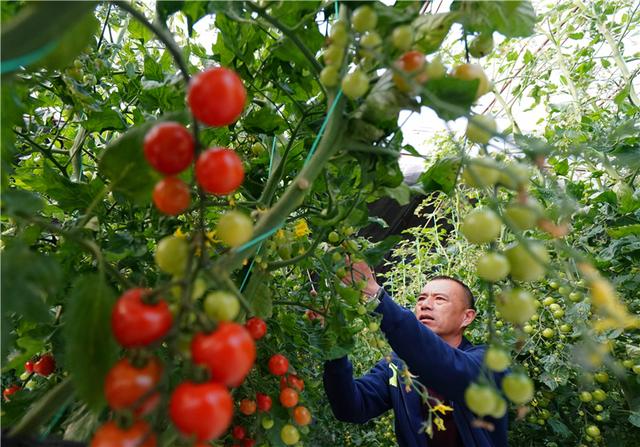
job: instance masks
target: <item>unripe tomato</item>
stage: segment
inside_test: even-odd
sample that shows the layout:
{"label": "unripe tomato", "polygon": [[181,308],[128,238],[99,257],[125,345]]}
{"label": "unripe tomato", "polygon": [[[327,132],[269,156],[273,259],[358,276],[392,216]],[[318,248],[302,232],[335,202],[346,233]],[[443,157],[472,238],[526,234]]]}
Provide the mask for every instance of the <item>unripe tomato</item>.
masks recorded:
{"label": "unripe tomato", "polygon": [[513,279],[519,281],[536,281],[542,278],[545,274],[546,268],[550,261],[549,254],[543,245],[538,242],[532,241],[527,241],[528,249],[518,242],[512,244],[505,250],[505,254],[510,263],[511,269],[510,274]]}
{"label": "unripe tomato", "polygon": [[171,235],[163,238],[158,243],[154,257],[157,265],[163,272],[175,275],[181,275],[185,272],[187,265],[187,261],[189,254],[189,247],[188,242],[184,239]]}
{"label": "unripe tomato", "polygon": [[352,14],[351,19],[351,25],[355,31],[361,33],[372,30],[376,27],[378,19],[377,13],[368,5],[357,7]]}
{"label": "unripe tomato", "polygon": [[533,398],[534,390],[534,385],[530,378],[523,374],[519,373],[512,373],[503,378],[502,383],[502,388],[507,398],[519,406],[527,403]]}
{"label": "unripe tomato", "polygon": [[507,162],[503,167],[500,173],[499,180],[500,183],[507,188],[514,190],[523,188],[529,181],[530,172],[528,167],[522,164],[511,162],[512,163]]}
{"label": "unripe tomato", "polygon": [[498,396],[496,396],[495,399],[495,405],[493,410],[489,415],[495,419],[499,419],[503,417],[506,413],[507,409],[507,405],[506,400]]}
{"label": "unripe tomato", "polygon": [[418,71],[424,68],[425,62],[425,56],[422,52],[415,50],[404,53],[399,60],[399,68],[404,71],[408,73],[413,73]]}
{"label": "unripe tomato", "polygon": [[500,176],[500,172],[492,159],[488,158],[478,158],[470,160],[464,168],[462,175],[463,181],[468,185],[472,187],[486,187],[493,186],[498,180]]}
{"label": "unripe tomato", "polygon": [[156,447],[156,436],[151,429],[148,423],[142,420],[138,420],[127,429],[120,428],[114,421],[109,421],[102,425],[96,432],[91,440],[90,447],[104,447],[125,446],[148,447]]}
{"label": "unripe tomato", "polygon": [[496,307],[504,319],[515,324],[522,324],[528,321],[531,316],[535,313],[535,301],[531,294],[527,291],[522,289],[512,289],[514,290],[507,291],[499,295],[496,302]]}
{"label": "unripe tomato", "polygon": [[465,217],[461,225],[460,230],[467,240],[474,244],[481,244],[491,242],[497,239],[500,235],[502,223],[499,217],[489,208],[477,208]]}
{"label": "unripe tomato", "polygon": [[154,304],[148,304],[142,301],[142,297],[149,292],[141,288],[135,288],[127,291],[118,299],[112,311],[111,320],[111,325],[114,336],[120,345],[127,348],[146,346],[163,338],[171,329],[173,318],[168,306],[164,300],[160,299]]}
{"label": "unripe tomato", "polygon": [[247,416],[249,416],[255,413],[256,411],[257,406],[255,401],[248,399],[242,399],[240,403],[239,411],[243,414]]}
{"label": "unripe tomato", "polygon": [[485,356],[485,364],[493,371],[500,372],[505,370],[511,363],[511,359],[508,353],[501,349],[492,347],[486,351]]}
{"label": "unripe tomato", "polygon": [[322,55],[324,63],[328,66],[332,66],[336,68],[336,72],[338,69],[342,64],[344,58],[345,50],[343,46],[339,46],[335,44],[332,44],[323,51]]}
{"label": "unripe tomato", "polygon": [[600,402],[605,401],[607,396],[606,392],[601,389],[598,388],[592,392],[592,397],[593,397],[595,401]]}
{"label": "unripe tomato", "polygon": [[261,424],[264,429],[266,430],[271,429],[274,425],[274,421],[272,418],[265,416],[261,419]]}
{"label": "unripe tomato", "polygon": [[598,438],[600,435],[600,431],[598,427],[594,425],[591,425],[587,427],[585,431],[587,434],[588,435],[594,438]]}
{"label": "unripe tomato", "polygon": [[483,145],[488,144],[489,141],[496,132],[497,126],[495,119],[489,115],[473,115],[468,121],[465,136],[471,141]]}
{"label": "unripe tomato", "polygon": [[232,432],[232,437],[237,440],[241,440],[245,438],[246,436],[246,430],[243,426],[239,425],[237,425],[233,427]]}
{"label": "unripe tomato", "polygon": [[297,405],[299,398],[298,391],[288,387],[281,390],[279,397],[280,402],[284,408],[291,408]]}
{"label": "unripe tomato", "polygon": [[446,74],[446,69],[441,60],[439,56],[436,56],[432,61],[428,63],[425,71],[426,77],[427,75],[427,80],[434,80],[443,78]]}
{"label": "unripe tomato", "polygon": [[270,396],[266,394],[258,392],[257,391],[256,396],[257,409],[262,412],[269,412],[272,406],[272,400]]}
{"label": "unripe tomato", "polygon": [[253,234],[253,221],[245,214],[238,211],[229,211],[220,218],[216,227],[216,235],[222,242],[231,247],[236,247],[241,245],[250,240]]}
{"label": "unripe tomato", "polygon": [[267,329],[267,325],[261,318],[257,317],[251,317],[245,324],[245,326],[251,335],[254,340],[258,340],[262,338],[266,333]]}
{"label": "unripe tomato", "polygon": [[281,430],[280,436],[284,444],[288,445],[292,445],[297,443],[300,439],[300,435],[298,429],[294,426],[290,424],[285,424]]}
{"label": "unripe tomato", "polygon": [[284,375],[287,372],[289,365],[288,359],[284,356],[280,354],[274,354],[269,360],[268,364],[268,368],[271,374],[278,376]]}
{"label": "unripe tomato", "polygon": [[452,75],[455,78],[469,81],[478,80],[478,84],[475,98],[477,99],[487,93],[491,90],[491,86],[490,82],[481,66],[476,64],[463,64],[454,68]]}
{"label": "unripe tomato", "polygon": [[[160,394],[157,392],[151,393],[160,381],[163,367],[155,357],[150,360],[142,367],[138,368],[131,364],[127,358],[123,358],[116,363],[110,370],[105,378],[104,390],[107,402],[113,410],[119,410],[132,407],[137,404],[136,409],[136,415],[141,416],[147,414],[152,411],[159,402]],[[143,396],[148,396],[142,401]]]}
{"label": "unripe tomato", "polygon": [[584,391],[580,393],[580,397],[579,395],[581,401],[586,403],[592,401],[593,397],[592,397],[591,393],[587,392],[588,391]]}
{"label": "unripe tomato", "polygon": [[353,100],[357,99],[365,95],[369,88],[369,80],[366,74],[361,69],[357,69],[347,75],[342,79],[341,86],[344,94],[348,97]]}
{"label": "unripe tomato", "polygon": [[321,84],[328,88],[334,87],[338,84],[339,78],[339,73],[338,68],[334,65],[326,65],[321,71],[320,76],[320,80]]}
{"label": "unripe tomato", "polygon": [[408,50],[412,46],[414,36],[413,29],[410,25],[402,25],[395,28],[392,33],[392,42],[393,46],[402,51]]}
{"label": "unripe tomato", "polygon": [[153,201],[157,209],[161,212],[168,215],[177,215],[182,213],[189,207],[190,201],[190,194],[188,185],[180,179],[176,177],[167,177],[156,183],[153,192]]}
{"label": "unripe tomato", "polygon": [[216,67],[202,72],[192,77],[188,87],[187,100],[193,115],[200,121],[210,126],[226,126],[236,121],[243,111],[246,100],[246,91],[240,78],[233,70],[222,67]]}
{"label": "unripe tomato", "polygon": [[532,198],[529,198],[526,203],[514,202],[508,205],[505,209],[505,217],[507,218],[507,222],[511,223],[515,228],[524,231],[535,227],[538,220],[543,215],[544,211],[539,202]]}
{"label": "unripe tomato", "polygon": [[345,47],[348,41],[348,30],[345,21],[339,20],[332,25],[331,30],[329,36],[331,43],[339,47]]}
{"label": "unripe tomato", "polygon": [[244,177],[244,169],[240,157],[231,149],[217,147],[208,149],[200,154],[196,162],[195,169],[196,180],[202,189],[208,193],[218,195],[226,195],[234,191],[242,184]]}
{"label": "unripe tomato", "polygon": [[311,421],[311,413],[306,407],[302,406],[297,406],[293,412],[293,416],[296,423],[301,426],[307,426]]}
{"label": "unripe tomato", "polygon": [[493,389],[485,386],[473,383],[467,387],[464,394],[465,402],[469,409],[477,415],[482,417],[488,415],[495,410],[497,397]]}
{"label": "unripe tomato", "polygon": [[255,344],[249,333],[242,325],[228,322],[221,322],[215,331],[209,334],[197,333],[192,340],[191,349],[192,358],[194,363],[206,366],[209,370],[214,380],[220,381],[226,385],[234,387],[240,385],[254,364],[256,353]]}
{"label": "unripe tomato", "polygon": [[204,301],[204,310],[208,317],[216,321],[231,321],[235,319],[240,310],[240,305],[239,301],[234,294],[226,291],[215,291],[207,294],[207,295]]}
{"label": "unripe tomato", "polygon": [[481,34],[473,39],[469,45],[469,54],[473,57],[477,58],[481,58],[487,55],[493,50],[494,44],[492,34]]}
{"label": "unripe tomato", "polygon": [[382,44],[382,40],[378,33],[374,31],[370,31],[365,34],[361,37],[360,42],[361,47],[368,49],[374,49]]}
{"label": "unripe tomato", "polygon": [[549,328],[545,328],[542,332],[542,336],[549,339],[554,337],[555,333],[553,329]]}
{"label": "unripe tomato", "polygon": [[40,359],[35,362],[33,368],[34,373],[46,377],[52,374],[56,367],[56,363],[54,357],[50,354],[46,354],[42,356],[41,355]]}
{"label": "unripe tomato", "polygon": [[22,389],[19,385],[15,384],[8,387],[3,390],[3,397],[5,401],[9,401],[11,396],[17,392]]}
{"label": "unripe tomato", "polygon": [[199,441],[206,441],[220,437],[228,428],[232,420],[233,412],[233,401],[231,395],[225,386],[217,382],[195,383],[187,381],[178,385],[171,396],[169,404],[169,415],[176,428],[185,436],[193,436]]}
{"label": "unripe tomato", "polygon": [[144,138],[144,155],[150,165],[157,171],[165,175],[174,175],[183,171],[190,165],[193,160],[194,152],[194,142],[193,137],[189,131],[182,125],[176,122],[162,122],[151,128]]}
{"label": "unripe tomato", "polygon": [[495,282],[499,281],[507,277],[510,267],[507,259],[503,254],[492,252],[491,253],[487,253],[478,258],[476,266],[478,276],[486,281]]}

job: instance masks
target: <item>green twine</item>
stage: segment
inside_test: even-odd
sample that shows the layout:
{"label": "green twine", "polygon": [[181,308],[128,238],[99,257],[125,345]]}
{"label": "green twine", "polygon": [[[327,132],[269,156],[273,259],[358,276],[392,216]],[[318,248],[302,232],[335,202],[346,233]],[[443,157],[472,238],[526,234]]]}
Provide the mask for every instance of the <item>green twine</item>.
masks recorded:
{"label": "green twine", "polygon": [[7,61],[0,62],[0,73],[4,74],[15,71],[22,66],[26,66],[46,56],[57,47],[58,41],[54,41],[50,42],[43,46],[32,52]]}
{"label": "green twine", "polygon": [[42,442],[47,437],[53,428],[58,422],[64,413],[71,402],[71,399],[68,399],[66,403],[60,408],[45,431],[41,434],[40,439]]}
{"label": "green twine", "polygon": [[275,134],[274,135],[272,145],[271,153],[270,155],[270,159],[268,171],[269,175],[271,175],[271,171],[275,154],[276,142],[277,140]]}

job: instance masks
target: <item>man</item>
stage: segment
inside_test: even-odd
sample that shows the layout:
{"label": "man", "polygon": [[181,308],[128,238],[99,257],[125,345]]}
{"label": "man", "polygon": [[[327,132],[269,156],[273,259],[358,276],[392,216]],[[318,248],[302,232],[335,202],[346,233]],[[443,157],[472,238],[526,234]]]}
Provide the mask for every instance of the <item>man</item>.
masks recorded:
{"label": "man", "polygon": [[[390,364],[385,358],[379,362],[363,377],[354,380],[352,366],[346,356],[326,362],[323,377],[325,390],[336,418],[344,422],[363,423],[392,409],[395,414],[395,428],[398,444],[403,447],[507,446],[507,415],[499,419],[484,418],[494,426],[492,431],[473,423],[477,418],[465,405],[464,392],[468,385],[478,377],[483,363],[485,347],[472,345],[462,334],[475,318],[473,295],[465,284],[453,278],[440,276],[429,281],[422,289],[413,313],[396,304],[376,281],[370,268],[364,263],[353,263],[354,275],[343,281],[348,283],[363,278],[367,281],[364,292],[370,299],[380,301],[374,311],[382,315],[381,328],[393,350]],[[431,396],[437,397],[453,408],[453,412],[442,416],[446,430],[433,429],[433,439],[422,430],[429,410],[415,390],[406,390],[399,373],[405,364],[418,381],[428,389]],[[494,379],[499,386],[503,374],[494,374]]]}

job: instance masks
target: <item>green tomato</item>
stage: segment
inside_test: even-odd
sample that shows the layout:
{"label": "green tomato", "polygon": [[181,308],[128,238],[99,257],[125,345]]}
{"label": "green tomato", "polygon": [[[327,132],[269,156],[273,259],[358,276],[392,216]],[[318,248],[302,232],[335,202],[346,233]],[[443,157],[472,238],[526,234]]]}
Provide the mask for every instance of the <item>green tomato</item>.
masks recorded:
{"label": "green tomato", "polygon": [[453,69],[452,76],[455,78],[468,81],[476,80],[478,81],[478,85],[475,98],[477,99],[487,93],[491,90],[491,83],[480,65],[476,64],[461,64]]}
{"label": "green tomato", "polygon": [[474,244],[479,244],[491,242],[495,240],[499,237],[502,225],[500,218],[489,208],[477,208],[465,217],[461,225],[460,229],[462,233],[468,241]]}
{"label": "green tomato", "polygon": [[231,247],[237,247],[250,240],[253,234],[253,222],[248,216],[241,212],[237,211],[229,211],[220,218],[216,227],[216,236],[225,244]]}
{"label": "green tomato", "polygon": [[499,180],[500,173],[494,161],[489,158],[476,158],[469,161],[465,167],[462,174],[463,181],[468,185],[472,187],[487,187],[492,186]]}
{"label": "green tomato", "polygon": [[473,115],[468,121],[466,131],[466,137],[472,142],[483,145],[488,144],[489,141],[496,132],[497,128],[497,124],[494,118],[490,115]]}
{"label": "green tomato", "polygon": [[340,252],[336,251],[332,254],[332,259],[334,263],[338,263],[344,260],[344,257]]}
{"label": "green tomato", "polygon": [[282,442],[286,445],[292,445],[297,443],[300,439],[300,435],[298,429],[294,426],[290,424],[285,424],[281,430],[280,435]]}
{"label": "green tomato", "polygon": [[563,309],[560,309],[553,312],[553,316],[557,319],[558,319],[562,318],[565,314],[565,313]]}
{"label": "green tomato", "polygon": [[368,5],[357,7],[352,14],[351,19],[351,25],[355,31],[361,33],[372,30],[376,27],[378,19],[377,13]]}
{"label": "green tomato", "polygon": [[339,79],[339,74],[338,67],[334,65],[328,65],[323,68],[320,74],[320,80],[321,84],[328,88],[334,87],[338,85]]}
{"label": "green tomato", "polygon": [[392,36],[392,43],[395,48],[402,51],[406,51],[410,49],[413,42],[414,35],[413,28],[409,25],[400,25],[393,29]]}
{"label": "green tomato", "polygon": [[506,376],[502,381],[502,388],[508,399],[518,405],[522,405],[527,403],[533,398],[534,392],[534,385],[530,378],[524,374],[518,373],[513,373]]}
{"label": "green tomato", "polygon": [[486,365],[493,371],[500,372],[505,370],[511,363],[511,359],[508,353],[501,349],[493,347],[491,347],[486,351],[484,360]]}
{"label": "green tomato", "polygon": [[210,318],[216,321],[231,321],[236,318],[240,310],[240,304],[236,296],[229,292],[223,291],[217,291],[208,293],[204,301],[204,311]]}
{"label": "green tomato", "polygon": [[507,409],[507,405],[506,401],[502,398],[498,396],[496,396],[495,401],[495,406],[493,410],[489,415],[495,419],[499,419],[503,417],[506,413]]}
{"label": "green tomato", "polygon": [[509,189],[515,190],[523,188],[528,183],[530,174],[527,166],[517,163],[506,163],[500,173],[499,178],[499,183]]}
{"label": "green tomato", "polygon": [[550,328],[545,328],[542,332],[542,336],[545,338],[549,339],[553,337],[555,334],[555,332]]}
{"label": "green tomato", "polygon": [[494,252],[489,252],[477,259],[476,268],[478,276],[484,280],[492,282],[496,282],[508,277],[510,267],[507,258],[502,254]]}
{"label": "green tomato", "polygon": [[345,52],[344,47],[339,46],[335,44],[333,44],[323,51],[323,59],[326,65],[339,67],[342,63],[344,56]]}
{"label": "green tomato", "polygon": [[632,371],[637,375],[640,375],[640,364],[637,364],[632,367]]}
{"label": "green tomato", "polygon": [[555,298],[549,296],[549,297],[544,298],[543,302],[541,303],[545,306],[551,307],[555,302]]}
{"label": "green tomato", "polygon": [[262,155],[264,153],[265,149],[265,148],[262,143],[256,142],[251,147],[251,151],[253,155],[258,156]]}
{"label": "green tomato", "polygon": [[580,393],[579,397],[582,402],[588,402],[592,401],[592,397],[591,393],[587,392],[588,391],[584,391]]}
{"label": "green tomato", "polygon": [[494,44],[492,34],[481,34],[470,42],[469,47],[469,53],[472,57],[477,58],[481,58],[487,55],[493,50]]}
{"label": "green tomato", "polygon": [[521,281],[536,281],[542,278],[545,274],[546,268],[550,261],[549,255],[545,247],[537,241],[527,241],[528,249],[518,242],[512,244],[504,251],[511,266],[511,276],[514,280]]}
{"label": "green tomato", "polygon": [[564,286],[560,286],[558,289],[558,293],[562,295],[563,296],[568,296],[570,292],[570,290],[568,287]]}
{"label": "green tomato", "polygon": [[362,70],[358,69],[346,75],[341,82],[343,93],[348,97],[353,100],[357,99],[365,95],[369,88],[369,80],[366,74]]}
{"label": "green tomato", "polygon": [[597,402],[601,402],[605,400],[606,400],[607,395],[606,392],[601,389],[598,388],[592,392],[592,396]]}
{"label": "green tomato", "polygon": [[531,334],[532,333],[534,329],[531,325],[527,324],[523,327],[523,331],[527,334]]}
{"label": "green tomato", "polygon": [[375,322],[370,322],[368,326],[369,331],[374,332],[378,331],[380,327],[379,323],[374,321]]}
{"label": "green tomato", "polygon": [[170,235],[162,239],[161,239],[157,246],[155,254],[155,261],[161,271],[174,275],[182,275],[186,270],[189,253],[189,247],[188,243],[185,239]]}
{"label": "green tomato", "polygon": [[346,23],[341,20],[334,23],[332,27],[329,36],[330,40],[331,38],[331,43],[336,45],[340,47],[345,47],[348,41],[348,31]]}
{"label": "green tomato", "polygon": [[541,205],[535,199],[529,198],[526,204],[524,204],[517,202],[513,202],[505,208],[505,216],[508,222],[514,226],[517,229],[522,231],[534,228],[536,226],[539,219],[543,214],[543,210]]}
{"label": "green tomato", "polygon": [[572,330],[573,329],[571,325],[567,324],[562,324],[560,327],[560,331],[564,333],[570,333]]}
{"label": "green tomato", "polygon": [[569,299],[573,302],[578,302],[582,300],[583,296],[584,295],[580,292],[571,292],[569,295]]}
{"label": "green tomato", "polygon": [[446,73],[446,69],[441,60],[439,56],[436,56],[432,61],[428,62],[425,71],[426,77],[427,75],[427,80],[436,80],[445,77]]}
{"label": "green tomato", "polygon": [[340,238],[339,234],[335,231],[331,231],[328,236],[328,241],[333,244],[337,244],[339,242]]}
{"label": "green tomato", "polygon": [[585,431],[587,434],[588,435],[594,438],[598,438],[600,435],[600,431],[598,427],[594,425],[591,425],[587,427]]}
{"label": "green tomato", "polygon": [[492,388],[474,383],[473,383],[467,387],[464,394],[465,402],[470,410],[480,417],[488,415],[494,411],[496,407],[497,396],[495,392]]}
{"label": "green tomato", "polygon": [[609,380],[609,375],[605,372],[599,372],[594,375],[594,380],[595,378],[596,382],[603,384],[607,383]]}
{"label": "green tomato", "polygon": [[360,40],[360,45],[365,48],[370,49],[376,48],[382,44],[382,40],[378,33],[374,31],[370,31],[363,35]]}
{"label": "green tomato", "polygon": [[274,420],[271,418],[267,416],[264,416],[261,420],[261,426],[266,430],[271,429],[274,425]]}
{"label": "green tomato", "polygon": [[513,289],[500,294],[496,302],[496,306],[505,320],[515,324],[522,324],[528,321],[531,316],[535,313],[535,300],[531,294],[527,291],[522,289]]}

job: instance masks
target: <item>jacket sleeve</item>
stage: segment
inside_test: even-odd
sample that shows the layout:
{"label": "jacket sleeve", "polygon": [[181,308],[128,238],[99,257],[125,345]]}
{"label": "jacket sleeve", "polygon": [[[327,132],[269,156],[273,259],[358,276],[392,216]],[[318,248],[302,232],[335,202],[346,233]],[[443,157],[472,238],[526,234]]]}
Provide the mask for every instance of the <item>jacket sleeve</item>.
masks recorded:
{"label": "jacket sleeve", "polygon": [[375,312],[382,314],[381,329],[385,334],[394,352],[405,362],[412,373],[418,376],[421,383],[450,399],[463,402],[465,389],[479,374],[483,360],[484,349],[476,349],[469,351],[463,351],[450,346],[431,330],[420,322],[412,312],[399,306],[385,291]]}
{"label": "jacket sleeve", "polygon": [[352,365],[346,356],[325,362],[323,377],[324,388],[334,415],[339,421],[355,423],[364,423],[384,413],[392,407],[390,397],[388,381],[389,377],[389,363],[384,359],[379,362],[364,376],[354,380]]}

